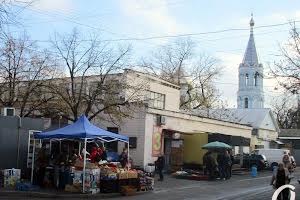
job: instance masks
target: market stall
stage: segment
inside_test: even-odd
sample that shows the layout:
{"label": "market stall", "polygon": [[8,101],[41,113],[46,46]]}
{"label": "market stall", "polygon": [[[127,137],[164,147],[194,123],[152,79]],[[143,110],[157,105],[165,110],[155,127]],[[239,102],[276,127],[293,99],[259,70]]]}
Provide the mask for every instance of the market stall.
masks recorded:
{"label": "market stall", "polygon": [[[119,164],[121,163],[111,163],[106,161],[94,162],[90,162],[87,158],[87,143],[91,143],[96,141],[100,141],[106,143],[116,141],[127,143],[127,158],[129,158],[129,141],[128,137],[120,134],[115,134],[97,127],[90,123],[88,119],[83,114],[75,123],[53,131],[38,133],[34,135],[34,139],[47,140],[54,141],[70,140],[79,141],[79,152],[83,152],[83,159],[77,159],[73,166],[70,168],[68,178],[71,177],[72,180],[68,182],[68,184],[65,189],[68,191],[74,191],[78,190],[78,186],[80,186],[83,193],[87,192],[94,193],[109,191],[105,188],[110,187],[110,192],[118,192],[125,188],[124,186],[129,186],[133,187],[137,190],[145,190],[153,188],[153,179],[146,177],[142,171],[130,169],[129,164],[125,168]],[[32,162],[31,182],[33,182],[34,168],[34,162]],[[34,155],[36,153],[32,153],[34,161],[35,160]],[[35,143],[33,151],[35,152]],[[82,141],[84,145],[80,145]]]}

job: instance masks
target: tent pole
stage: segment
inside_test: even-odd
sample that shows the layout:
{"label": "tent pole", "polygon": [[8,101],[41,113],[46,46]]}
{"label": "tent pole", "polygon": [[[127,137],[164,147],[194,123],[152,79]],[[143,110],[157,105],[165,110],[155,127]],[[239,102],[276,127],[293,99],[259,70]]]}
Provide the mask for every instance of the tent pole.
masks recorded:
{"label": "tent pole", "polygon": [[49,142],[50,140],[49,144],[50,142],[49,146],[50,145],[49,149],[50,147],[50,156],[52,156],[52,142],[50,138]]}
{"label": "tent pole", "polygon": [[128,171],[129,169],[129,165],[130,159],[129,155],[130,157],[129,150],[129,141],[127,144],[127,152],[128,156],[127,154],[128,162],[127,160],[128,164]]}
{"label": "tent pole", "polygon": [[33,178],[34,168],[35,154],[35,145],[36,147],[35,143],[35,139],[33,139],[33,151],[32,156],[31,171],[31,184],[33,184]]}
{"label": "tent pole", "polygon": [[85,180],[86,176],[85,178],[86,164],[86,153],[87,149],[86,151],[87,142],[87,138],[85,138],[84,143],[84,156],[83,169],[83,173],[82,188],[82,192],[85,193]]}
{"label": "tent pole", "polygon": [[79,149],[78,156],[82,157],[81,156],[81,141],[79,141]]}

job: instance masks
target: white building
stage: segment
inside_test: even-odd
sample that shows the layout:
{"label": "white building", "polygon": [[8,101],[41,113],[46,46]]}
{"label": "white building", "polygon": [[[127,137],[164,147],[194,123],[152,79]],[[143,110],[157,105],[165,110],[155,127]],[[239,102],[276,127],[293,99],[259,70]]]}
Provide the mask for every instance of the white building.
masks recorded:
{"label": "white building", "polygon": [[247,47],[244,56],[243,60],[239,67],[239,87],[237,97],[237,104],[238,108],[242,108],[246,109],[251,108],[264,108],[263,83],[263,65],[259,63],[258,57],[255,44],[253,30],[254,25],[254,21],[251,17],[250,24],[250,35]]}
{"label": "white building", "polygon": [[[235,123],[201,117],[195,115],[184,113],[179,110],[180,98],[180,89],[178,86],[162,80],[154,76],[131,70],[129,70],[124,73],[128,82],[137,85],[142,84],[146,85],[146,89],[140,97],[144,99],[146,104],[143,106],[137,106],[133,113],[133,117],[126,119],[118,126],[108,122],[96,120],[94,122],[103,128],[124,134],[129,136],[131,142],[130,147],[130,153],[135,165],[141,166],[145,166],[149,163],[154,163],[159,154],[165,154],[167,165],[176,163],[176,165],[182,164],[184,160],[184,156],[188,156],[192,154],[200,160],[202,153],[201,146],[207,143],[208,134],[219,133],[232,137],[248,140],[250,145],[252,127]],[[195,144],[195,147],[184,148],[185,145],[192,145],[185,143],[185,135],[192,135],[201,136],[199,143]],[[120,152],[125,145],[120,143],[115,148]],[[130,91],[124,92],[129,95]]]}

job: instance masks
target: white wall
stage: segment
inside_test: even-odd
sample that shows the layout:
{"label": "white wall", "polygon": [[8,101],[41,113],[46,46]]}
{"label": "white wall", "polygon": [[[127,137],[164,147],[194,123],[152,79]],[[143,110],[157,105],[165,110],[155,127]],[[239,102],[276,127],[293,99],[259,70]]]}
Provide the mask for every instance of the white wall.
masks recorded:
{"label": "white wall", "polygon": [[[152,138],[154,126],[156,123],[156,115],[158,114],[166,116],[166,124],[162,126],[165,129],[169,129],[182,132],[188,133],[192,133],[197,134],[205,132],[212,132],[212,133],[216,132],[228,135],[242,136],[247,138],[251,138],[251,133],[252,127],[243,126],[231,123],[223,122],[215,120],[201,118],[185,114],[179,113],[175,113],[164,111],[157,110],[153,109],[148,109],[148,113],[146,114],[145,135],[144,160],[144,165],[147,165],[149,163],[153,163],[157,158],[152,156]],[[245,147],[243,152],[249,152],[249,148]]]}
{"label": "white wall", "polygon": [[144,90],[140,92],[140,100],[143,100],[147,90],[158,93],[165,94],[165,110],[178,111],[179,111],[180,101],[180,88],[177,86],[157,78],[156,77],[141,73],[133,71],[131,71],[126,75],[126,80],[129,84],[133,86],[134,87],[129,89],[126,91],[126,95],[127,99],[130,95],[132,95],[134,88],[138,87],[142,87],[143,89]]}
{"label": "white wall", "polygon": [[[93,122],[97,125],[104,129],[108,127],[118,127],[119,129],[119,133],[130,137],[137,137],[137,148],[131,148],[130,151],[130,157],[133,158],[134,165],[138,165],[142,166],[144,162],[144,158],[145,132],[145,111],[143,107],[139,108],[137,107],[135,111],[132,115],[132,118],[125,119],[122,123],[119,124],[119,127],[116,125],[110,122],[98,119],[95,119]],[[125,145],[123,142],[118,142],[118,150],[120,154]],[[104,115],[100,116],[109,119]]]}

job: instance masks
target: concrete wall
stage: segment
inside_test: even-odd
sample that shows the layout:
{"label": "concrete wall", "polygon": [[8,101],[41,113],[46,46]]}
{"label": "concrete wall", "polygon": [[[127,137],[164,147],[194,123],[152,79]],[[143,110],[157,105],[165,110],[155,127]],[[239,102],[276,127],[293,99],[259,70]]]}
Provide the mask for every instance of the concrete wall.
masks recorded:
{"label": "concrete wall", "polygon": [[[226,122],[222,122],[217,120],[213,120],[201,118],[185,114],[158,110],[149,108],[146,116],[145,123],[145,135],[144,158],[144,165],[147,165],[149,163],[153,163],[157,158],[152,156],[152,138],[154,127],[156,124],[156,115],[158,114],[166,116],[166,124],[162,126],[162,128],[187,133],[191,133],[195,135],[203,135],[203,132],[215,132],[229,135],[242,136],[247,138],[251,138],[251,132],[252,128],[250,127],[240,125]],[[192,150],[194,148],[198,148],[205,141],[201,139],[201,136],[199,136],[199,144],[193,143],[194,146],[189,146],[187,152],[183,155],[187,156],[188,152],[191,152],[195,155],[191,155],[189,158],[195,161],[201,159],[201,154],[204,153],[199,150],[199,154],[196,155]]]}
{"label": "concrete wall", "polygon": [[132,72],[127,74],[126,80],[129,84],[133,86],[133,87],[128,89],[125,93],[126,93],[126,97],[129,98],[134,93],[134,89],[136,89],[136,87],[142,87],[142,90],[139,91],[139,94],[140,100],[144,100],[145,95],[147,91],[150,91],[158,93],[165,94],[165,109],[168,110],[175,111],[179,111],[180,101],[180,88],[177,86],[157,78],[156,77],[141,73],[133,71]]}
{"label": "concrete wall", "polygon": [[[134,165],[138,165],[142,166],[144,162],[144,158],[145,132],[145,108],[141,107],[136,107],[130,118],[125,119],[118,125],[115,124],[109,121],[108,122],[109,118],[105,114],[101,115],[101,118],[94,118],[93,123],[94,124],[106,130],[108,126],[109,127],[116,127],[119,129],[119,133],[130,137],[137,137],[137,148],[131,148],[130,151],[130,157],[133,158]],[[125,146],[125,143],[121,142],[118,142],[118,151],[120,154],[122,150]],[[103,118],[105,118],[108,120],[103,120]]]}
{"label": "concrete wall", "polygon": [[247,126],[226,122],[221,121],[212,119],[198,117],[192,115],[175,112],[159,110],[155,109],[148,109],[148,113],[153,114],[157,114],[161,115],[166,116],[166,124],[164,128],[175,130],[187,133],[195,133],[204,132],[219,133],[227,135],[240,136],[247,138],[251,138],[251,134],[252,128]]}
{"label": "concrete wall", "polygon": [[[17,168],[17,151],[18,129],[19,117],[0,117],[0,156],[1,154],[0,163],[0,168]],[[28,147],[28,142],[29,130],[43,130],[43,120],[41,119],[22,118],[21,122],[20,135],[20,158],[19,162],[22,169],[26,168],[27,157]]]}

